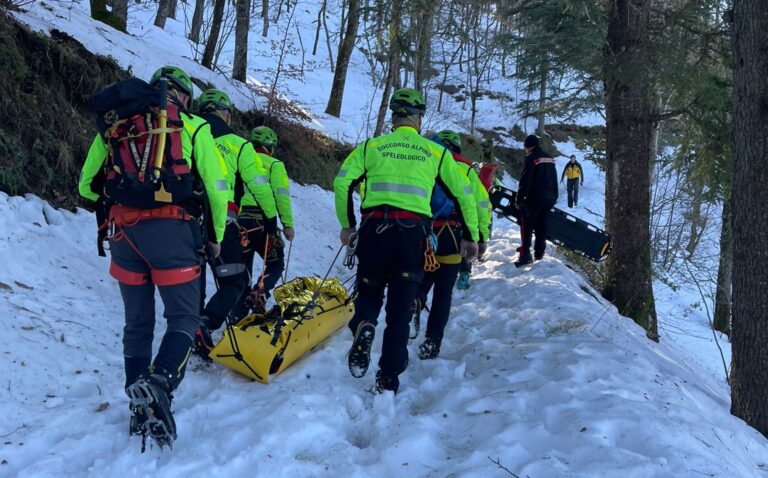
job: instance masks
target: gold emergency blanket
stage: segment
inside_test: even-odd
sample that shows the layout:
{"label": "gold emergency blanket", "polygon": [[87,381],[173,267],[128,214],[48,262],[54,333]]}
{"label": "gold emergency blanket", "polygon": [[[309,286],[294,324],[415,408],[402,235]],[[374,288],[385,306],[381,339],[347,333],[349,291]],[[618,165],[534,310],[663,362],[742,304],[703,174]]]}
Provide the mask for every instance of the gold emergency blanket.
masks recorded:
{"label": "gold emergency blanket", "polygon": [[325,340],[347,324],[354,314],[354,307],[343,285],[336,279],[326,279],[319,294],[314,295],[323,281],[318,278],[297,278],[277,288],[273,294],[279,306],[265,314],[251,314],[230,328],[225,329],[221,339],[209,355],[211,359],[255,380],[267,383],[270,376],[282,371],[311,349]]}

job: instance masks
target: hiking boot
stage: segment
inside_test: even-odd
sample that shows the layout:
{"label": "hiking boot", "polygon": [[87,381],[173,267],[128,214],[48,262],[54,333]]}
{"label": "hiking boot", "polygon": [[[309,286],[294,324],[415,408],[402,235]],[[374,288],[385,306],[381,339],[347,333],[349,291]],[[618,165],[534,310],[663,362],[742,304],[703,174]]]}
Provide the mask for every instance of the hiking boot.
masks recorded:
{"label": "hiking boot", "polygon": [[468,271],[461,271],[457,279],[456,284],[456,288],[459,290],[468,290],[470,287],[470,275]]}
{"label": "hiking boot", "polygon": [[440,343],[436,340],[430,337],[426,337],[424,341],[419,346],[418,351],[418,355],[421,360],[428,360],[437,358],[440,352]]}
{"label": "hiking boot", "polygon": [[193,354],[202,358],[205,360],[210,360],[209,355],[214,346],[213,340],[210,331],[207,326],[201,325],[198,329],[195,335],[195,338],[192,349]]}
{"label": "hiking boot", "polygon": [[370,353],[375,334],[375,327],[373,323],[366,321],[362,321],[358,326],[355,334],[352,346],[348,354],[348,364],[351,375],[356,378],[362,378],[366,373],[370,363]]}
{"label": "hiking boot", "polygon": [[391,376],[387,374],[381,370],[378,370],[376,376],[376,381],[374,386],[371,391],[375,394],[381,394],[387,391],[391,391],[396,394],[398,390],[399,386],[399,380],[397,376]]}
{"label": "hiking boot", "polygon": [[536,251],[534,254],[534,259],[537,261],[542,260],[545,256],[545,252],[543,251]]}
{"label": "hiking boot", "polygon": [[166,445],[171,446],[176,437],[176,427],[171,408],[172,397],[170,392],[171,374],[161,369],[157,370],[148,376],[142,376],[125,390],[130,399],[130,405],[133,415],[131,422],[131,429],[143,435],[149,435],[161,448]]}
{"label": "hiking boot", "polygon": [[533,256],[529,253],[518,257],[520,258],[516,261],[514,262],[514,266],[519,268],[520,267],[534,263],[533,262]]}

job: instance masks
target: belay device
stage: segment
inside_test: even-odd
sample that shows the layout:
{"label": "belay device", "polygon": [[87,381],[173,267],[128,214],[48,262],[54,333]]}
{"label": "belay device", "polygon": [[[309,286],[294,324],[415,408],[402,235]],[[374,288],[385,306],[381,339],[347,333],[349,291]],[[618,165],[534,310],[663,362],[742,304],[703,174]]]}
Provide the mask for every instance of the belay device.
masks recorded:
{"label": "belay device", "polygon": [[[553,208],[549,211],[547,240],[597,262],[605,260],[611,249],[611,235],[605,231],[585,221],[557,208]],[[521,213],[515,206],[517,192],[500,186],[495,186],[489,192],[490,200],[494,211],[514,220],[519,224]]]}

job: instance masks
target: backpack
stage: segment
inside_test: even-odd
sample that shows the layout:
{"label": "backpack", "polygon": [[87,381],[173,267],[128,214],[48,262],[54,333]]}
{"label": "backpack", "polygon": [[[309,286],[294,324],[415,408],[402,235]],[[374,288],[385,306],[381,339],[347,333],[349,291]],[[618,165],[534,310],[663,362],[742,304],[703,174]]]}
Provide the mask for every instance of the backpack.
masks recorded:
{"label": "backpack", "polygon": [[483,163],[478,174],[479,179],[488,191],[494,186],[495,172],[502,166],[497,163]]}
{"label": "backpack", "polygon": [[430,204],[432,212],[432,219],[446,219],[450,217],[455,208],[454,201],[447,196],[442,187],[435,183],[432,194]]}
{"label": "backpack", "polygon": [[[193,196],[195,180],[193,172],[183,156],[181,134],[183,127],[179,107],[174,104],[165,104],[165,93],[136,78],[116,83],[89,97],[89,106],[97,115],[97,128],[107,147],[108,155],[104,165],[104,195],[113,202],[131,207],[149,209],[168,204],[181,204]],[[161,134],[160,125],[160,109],[163,105],[167,110],[167,119],[165,132],[165,144],[161,168],[155,168]]]}

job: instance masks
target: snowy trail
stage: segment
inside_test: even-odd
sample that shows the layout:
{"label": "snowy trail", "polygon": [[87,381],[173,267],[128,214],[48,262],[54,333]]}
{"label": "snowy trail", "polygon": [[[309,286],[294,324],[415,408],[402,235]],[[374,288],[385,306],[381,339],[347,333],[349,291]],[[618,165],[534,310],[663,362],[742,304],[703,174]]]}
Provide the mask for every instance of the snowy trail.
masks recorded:
{"label": "snowy trail", "polygon": [[[520,239],[516,226],[500,220],[485,263],[476,266],[471,290],[455,293],[453,310],[439,360],[419,361],[415,355],[420,338],[410,343],[411,364],[402,378],[401,394],[373,397],[365,390],[372,385],[373,372],[360,381],[349,376],[345,362],[350,336],[344,329],[268,384],[253,383],[217,365],[199,370],[191,367],[174,403],[180,436],[171,452],[154,449],[140,455],[138,438],[127,438],[128,403],[122,393],[121,306],[117,288],[106,272],[108,262],[95,256],[92,215],[54,211],[37,198],[0,197],[0,264],[0,300],[3,336],[0,399],[15,412],[1,414],[0,476],[176,476],[203,471],[212,476],[384,477],[389,476],[482,477],[511,476],[491,459],[522,477],[577,476],[764,476],[766,440],[728,414],[729,400],[718,380],[686,365],[668,345],[650,343],[640,330],[599,297],[583,279],[553,256],[521,272],[510,263]],[[335,253],[337,227],[330,209],[332,196],[316,187],[293,186],[298,228],[290,274],[323,274]],[[374,361],[380,353],[381,326],[374,349]],[[348,272],[337,268],[333,273],[347,278]],[[156,346],[163,324],[159,319]]]}

